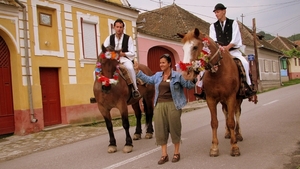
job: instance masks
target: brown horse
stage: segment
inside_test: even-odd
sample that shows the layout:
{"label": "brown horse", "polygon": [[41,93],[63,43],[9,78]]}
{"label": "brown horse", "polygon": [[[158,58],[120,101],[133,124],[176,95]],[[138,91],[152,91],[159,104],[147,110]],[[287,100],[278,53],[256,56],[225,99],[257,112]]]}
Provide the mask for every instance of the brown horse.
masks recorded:
{"label": "brown horse", "polygon": [[[98,105],[98,108],[105,120],[107,129],[109,134],[109,143],[108,152],[112,153],[117,151],[117,146],[116,141],[113,130],[112,120],[110,112],[111,108],[117,108],[120,112],[122,120],[122,125],[125,130],[126,136],[126,142],[122,152],[128,153],[132,151],[133,144],[132,143],[132,139],[129,132],[129,128],[130,126],[128,118],[128,105],[132,105],[136,118],[136,128],[134,136],[134,140],[140,139],[142,131],[141,126],[141,121],[142,113],[139,102],[140,98],[138,99],[134,99],[131,94],[132,92],[131,88],[127,83],[121,73],[119,68],[120,64],[118,60],[118,56],[117,52],[112,53],[109,58],[104,57],[107,51],[102,44],[102,52],[99,56],[98,60],[97,67],[101,69],[101,76],[98,75],[94,83],[93,92]],[[146,125],[147,129],[145,138],[152,139],[153,129],[152,121],[153,115],[153,99],[155,90],[153,85],[138,85],[138,88],[143,100],[144,110],[146,118]],[[139,67],[143,72],[149,76],[153,74],[151,70],[144,65],[139,65]]]}
{"label": "brown horse", "polygon": [[180,35],[184,44],[183,48],[184,50],[184,61],[189,62],[195,61],[200,58],[206,61],[205,68],[206,70],[203,79],[203,87],[206,94],[206,100],[211,114],[212,144],[210,150],[210,156],[219,156],[219,150],[218,146],[219,142],[217,136],[218,121],[217,116],[217,105],[220,101],[222,105],[222,109],[226,119],[226,129],[225,138],[230,138],[231,148],[230,156],[240,156],[240,151],[236,141],[243,141],[240,129],[240,124],[239,120],[241,113],[241,105],[244,98],[238,97],[239,88],[241,83],[240,80],[238,68],[233,58],[228,51],[222,50],[222,48],[210,38],[203,34],[196,28],[184,35]]}

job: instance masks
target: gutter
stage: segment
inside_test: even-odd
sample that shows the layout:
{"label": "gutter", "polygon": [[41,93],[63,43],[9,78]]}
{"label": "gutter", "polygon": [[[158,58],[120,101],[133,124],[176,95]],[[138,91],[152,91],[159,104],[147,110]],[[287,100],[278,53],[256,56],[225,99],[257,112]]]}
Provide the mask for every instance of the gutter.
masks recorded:
{"label": "gutter", "polygon": [[18,0],[14,0],[16,3],[22,7],[23,15],[24,37],[25,56],[25,60],[26,76],[28,92],[28,97],[30,109],[30,118],[31,123],[35,123],[39,120],[35,118],[35,116],[33,106],[32,88],[31,80],[30,77],[29,60],[29,49],[28,44],[27,27],[27,19],[26,10],[26,6]]}
{"label": "gutter", "polygon": [[283,86],[282,80],[281,77],[282,79],[281,70],[281,58],[285,57],[283,56],[279,56],[278,59],[279,73],[280,85]]}

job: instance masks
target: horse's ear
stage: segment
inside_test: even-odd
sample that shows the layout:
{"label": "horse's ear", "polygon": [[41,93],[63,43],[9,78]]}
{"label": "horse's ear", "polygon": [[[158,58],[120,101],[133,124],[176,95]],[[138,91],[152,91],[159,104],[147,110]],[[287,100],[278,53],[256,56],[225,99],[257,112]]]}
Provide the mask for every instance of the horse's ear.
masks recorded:
{"label": "horse's ear", "polygon": [[199,29],[197,28],[195,28],[194,33],[194,37],[197,38],[199,37],[200,33]]}
{"label": "horse's ear", "polygon": [[102,52],[105,53],[106,51],[106,46],[105,48],[104,44],[102,44],[101,47]]}
{"label": "horse's ear", "polygon": [[177,33],[177,36],[180,36],[178,37],[183,38],[184,37],[186,33],[185,34],[179,33]]}

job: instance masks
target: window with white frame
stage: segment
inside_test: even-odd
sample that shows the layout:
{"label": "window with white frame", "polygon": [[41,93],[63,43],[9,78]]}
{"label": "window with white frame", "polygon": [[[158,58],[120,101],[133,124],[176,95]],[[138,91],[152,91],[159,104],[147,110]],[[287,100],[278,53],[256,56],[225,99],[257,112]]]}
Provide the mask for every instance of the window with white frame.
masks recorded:
{"label": "window with white frame", "polygon": [[110,23],[110,30],[111,34],[114,34],[115,32],[113,23]]}
{"label": "window with white frame", "polygon": [[264,70],[265,72],[269,72],[270,70],[269,68],[270,64],[269,66],[269,61],[268,60],[264,60]]}
{"label": "window with white frame", "polygon": [[278,62],[274,61],[272,61],[272,69],[273,73],[276,73],[278,65]]}
{"label": "window with white frame", "polygon": [[84,20],[81,17],[82,40],[82,43],[83,55],[85,59],[96,59],[98,54],[97,42],[97,38],[96,23],[89,22]]}

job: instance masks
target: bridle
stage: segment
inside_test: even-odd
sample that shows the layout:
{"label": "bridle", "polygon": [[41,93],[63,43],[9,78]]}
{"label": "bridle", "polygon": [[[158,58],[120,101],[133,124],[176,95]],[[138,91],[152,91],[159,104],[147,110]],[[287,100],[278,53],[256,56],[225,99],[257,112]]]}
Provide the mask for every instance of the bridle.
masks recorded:
{"label": "bridle", "polygon": [[[209,58],[209,61],[208,61],[206,66],[205,69],[212,72],[212,73],[216,73],[218,69],[218,68],[221,64],[220,62],[223,58],[222,54],[221,56],[221,51],[218,43],[215,44],[218,46],[216,46],[218,49],[213,56]],[[218,58],[216,62],[214,63],[212,63],[213,59],[218,55]]]}

